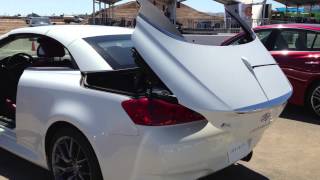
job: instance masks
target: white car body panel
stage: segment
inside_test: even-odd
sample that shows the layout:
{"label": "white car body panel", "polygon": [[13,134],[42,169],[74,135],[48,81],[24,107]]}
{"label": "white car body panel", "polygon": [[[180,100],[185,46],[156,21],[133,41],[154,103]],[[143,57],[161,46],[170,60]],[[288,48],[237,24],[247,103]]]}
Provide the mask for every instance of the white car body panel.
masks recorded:
{"label": "white car body panel", "polygon": [[[113,95],[104,92],[100,92],[82,87],[80,83],[81,79],[81,75],[79,71],[59,71],[30,69],[25,71],[19,83],[17,109],[16,120],[17,118],[17,125],[15,130],[17,135],[17,142],[39,155],[41,155],[35,163],[46,166],[45,152],[43,151],[44,145],[45,135],[48,129],[54,122],[65,121],[75,126],[84,133],[91,143],[95,144],[96,139],[114,134],[120,134],[128,136],[137,136],[137,129],[121,108],[119,103],[129,98],[126,97]],[[101,105],[92,107],[91,102]],[[116,121],[108,121],[109,117],[111,119],[119,119]],[[53,80],[48,84],[48,79]]]}
{"label": "white car body panel", "polygon": [[[67,48],[81,70],[64,70],[52,68],[30,68],[24,71],[18,85],[16,119],[16,129],[10,129],[0,126],[0,146],[44,168],[48,168],[45,145],[45,139],[49,129],[56,123],[64,122],[73,126],[79,130],[85,135],[92,146],[99,162],[104,179],[111,180],[193,180],[226,167],[241,159],[251,152],[262,136],[264,131],[281,113],[287,100],[292,92],[290,85],[277,65],[267,65],[275,62],[258,40],[241,46],[223,47],[214,47],[188,43],[180,39],[166,35],[139,17],[133,37],[135,47],[152,69],[177,97],[180,103],[202,114],[207,120],[171,126],[155,127],[139,126],[134,124],[122,107],[121,103],[132,98],[128,96],[86,88],[83,85],[81,72],[94,71],[111,71],[111,66],[82,38],[98,36],[106,36],[133,33],[133,30],[122,28],[90,26],[56,26],[25,28],[12,31],[4,36],[19,34],[35,34],[44,35],[55,39],[61,43]],[[240,146],[245,143],[245,148],[239,153],[231,154],[232,149]],[[258,65],[264,66],[250,69],[244,61],[248,62],[251,66]]]}
{"label": "white car body panel", "polygon": [[163,26],[170,26],[170,23],[149,1],[139,0],[143,2],[140,13],[137,19],[137,25],[132,37],[135,47],[142,57],[159,77],[177,97],[179,103],[202,114],[213,124],[218,128],[223,128],[234,133],[238,136],[246,136],[257,127],[261,126],[260,117],[272,114],[275,109],[283,106],[292,94],[292,88],[289,82],[270,54],[264,47],[262,43],[257,38],[251,42],[242,45],[234,46],[213,46],[194,44],[186,41],[173,30],[173,28],[162,29],[152,22],[145,16],[152,16],[147,13],[156,14],[157,17],[163,16],[163,18],[156,19]]}
{"label": "white car body panel", "polygon": [[[140,15],[137,19],[137,25],[132,38],[136,48],[147,63],[167,85],[177,97],[180,103],[188,107],[197,111],[201,110],[226,111],[242,109],[246,107],[260,104],[272,99],[291,94],[292,90],[290,84],[281,70],[271,66],[272,72],[276,74],[279,78],[271,80],[279,82],[282,86],[278,87],[273,90],[265,91],[263,86],[269,86],[272,84],[261,84],[260,81],[264,82],[269,81],[268,76],[257,76],[252,72],[250,68],[255,67],[254,72],[260,73],[260,66],[275,65],[276,62],[258,39],[246,44],[237,46],[211,46],[195,44],[188,42],[181,38],[157,28],[149,23],[147,19]],[[159,10],[148,1],[140,0],[144,2],[142,9],[151,9],[154,14]],[[247,67],[243,60],[249,62],[251,67]],[[236,90],[233,88],[236,81]],[[164,20],[168,21],[165,17]]]}
{"label": "white car body panel", "polygon": [[[38,165],[47,168],[45,150],[45,136],[47,131],[52,124],[62,121],[67,122],[81,130],[91,143],[99,160],[104,177],[111,180],[122,179],[139,180],[146,179],[193,179],[221,169],[233,163],[229,162],[227,153],[228,145],[238,141],[250,139],[250,150],[254,147],[261,137],[263,132],[267,126],[260,129],[245,137],[238,137],[205,121],[182,125],[167,127],[152,128],[134,125],[127,115],[120,107],[122,102],[128,99],[128,97],[84,88],[80,84],[81,76],[79,71],[55,71],[29,68],[22,76],[19,84],[17,110],[17,126],[14,132],[8,129],[2,129],[6,133],[11,132],[12,136],[17,136],[8,143],[7,136],[0,139],[0,146]],[[204,152],[200,155],[194,156],[194,152]],[[280,113],[281,109],[275,113]]]}

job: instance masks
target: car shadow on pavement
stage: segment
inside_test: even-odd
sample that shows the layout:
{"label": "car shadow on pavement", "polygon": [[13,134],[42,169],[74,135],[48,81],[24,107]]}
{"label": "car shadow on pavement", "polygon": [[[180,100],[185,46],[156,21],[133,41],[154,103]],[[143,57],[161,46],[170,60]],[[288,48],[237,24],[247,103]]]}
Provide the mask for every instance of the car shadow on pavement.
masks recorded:
{"label": "car shadow on pavement", "polygon": [[[0,148],[0,180],[51,180],[50,173],[46,170],[41,168],[6,151]],[[256,180],[269,180],[266,177],[244,166],[239,164],[234,165],[229,167],[225,169],[206,177],[199,180],[231,180],[235,179]]]}
{"label": "car shadow on pavement", "polygon": [[[6,151],[0,148],[0,180],[51,180],[50,173],[46,170],[41,168]],[[229,167],[204,178],[199,179],[202,180],[233,180],[237,179],[254,180],[269,180],[266,177],[244,166],[239,164],[234,165]]]}
{"label": "car shadow on pavement", "polygon": [[[49,180],[51,179],[49,171],[46,170],[39,167],[8,152],[0,148],[0,180]],[[269,180],[266,177],[244,166],[239,164],[234,165],[229,167],[225,169],[206,177],[199,180],[230,180],[235,179],[258,180]]]}
{"label": "car shadow on pavement", "polygon": [[300,106],[291,105],[289,104],[285,109],[283,113],[282,113],[280,117],[283,118],[291,120],[304,122],[313,124],[320,125],[320,117],[318,117],[315,115],[314,115],[305,108]]}
{"label": "car shadow on pavement", "polygon": [[0,180],[50,180],[50,173],[46,170],[37,166],[10,153],[0,148]]}
{"label": "car shadow on pavement", "polygon": [[198,179],[201,180],[238,180],[236,179],[243,180],[269,180],[268,178],[246,167],[240,164],[236,164],[217,172],[204,178]]}

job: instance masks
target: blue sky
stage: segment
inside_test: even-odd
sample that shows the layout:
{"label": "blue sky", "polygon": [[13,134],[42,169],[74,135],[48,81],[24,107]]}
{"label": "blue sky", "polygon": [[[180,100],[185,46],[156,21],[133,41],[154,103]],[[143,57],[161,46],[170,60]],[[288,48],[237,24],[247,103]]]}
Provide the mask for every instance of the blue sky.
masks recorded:
{"label": "blue sky", "polygon": [[[59,15],[64,13],[67,14],[92,13],[92,0],[0,0],[0,15],[12,15],[20,13],[20,14],[24,15],[28,14],[32,12],[37,13],[41,15],[50,15],[54,14]],[[189,0],[184,2],[192,7],[204,12],[223,12],[223,6],[218,3],[216,3],[211,0]],[[283,5],[273,2],[272,0],[267,0],[274,5],[272,7],[278,7]],[[132,0],[125,0],[122,2],[127,2]]]}

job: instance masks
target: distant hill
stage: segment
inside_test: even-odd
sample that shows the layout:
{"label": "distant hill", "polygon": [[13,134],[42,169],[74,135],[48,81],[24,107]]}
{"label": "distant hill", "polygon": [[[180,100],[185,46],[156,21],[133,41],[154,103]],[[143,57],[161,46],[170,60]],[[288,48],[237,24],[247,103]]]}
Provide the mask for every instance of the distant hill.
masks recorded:
{"label": "distant hill", "polygon": [[226,16],[225,15],[225,14],[226,13],[222,12],[215,13],[209,12],[206,13],[213,16],[222,17]]}

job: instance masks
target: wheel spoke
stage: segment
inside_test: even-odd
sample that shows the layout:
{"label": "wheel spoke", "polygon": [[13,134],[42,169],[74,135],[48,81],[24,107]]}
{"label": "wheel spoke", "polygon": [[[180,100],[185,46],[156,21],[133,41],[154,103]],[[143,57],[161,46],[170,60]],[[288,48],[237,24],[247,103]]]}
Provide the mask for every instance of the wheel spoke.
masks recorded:
{"label": "wheel spoke", "polygon": [[73,144],[73,139],[70,139],[70,143],[68,151],[69,152],[69,156],[72,160],[73,157],[72,154],[73,150],[73,146],[74,142]]}
{"label": "wheel spoke", "polygon": [[69,159],[71,159],[70,153],[69,150],[69,146],[71,145],[69,145],[67,140],[66,140],[63,142],[65,151],[67,156],[68,156]]}
{"label": "wheel spoke", "polygon": [[87,159],[85,158],[81,160],[77,160],[76,163],[79,165],[87,161]]}
{"label": "wheel spoke", "polygon": [[320,101],[320,96],[314,96],[313,98],[316,100]]}
{"label": "wheel spoke", "polygon": [[63,151],[61,146],[58,146],[57,148],[59,152],[61,160],[62,159],[65,163],[69,163],[72,161],[69,159],[68,158],[65,154],[64,151]]}
{"label": "wheel spoke", "polygon": [[53,169],[54,168],[56,170],[57,170],[61,171],[65,173],[68,172],[72,172],[73,171],[73,167],[63,167],[58,165],[54,165]]}
{"label": "wheel spoke", "polygon": [[314,92],[313,95],[315,97],[320,97],[320,88]]}
{"label": "wheel spoke", "polygon": [[66,179],[68,180],[76,180],[76,176],[78,175],[74,174],[76,175],[71,175],[71,176]]}
{"label": "wheel spoke", "polygon": [[317,105],[314,107],[315,111],[320,112],[320,104],[318,105]]}
{"label": "wheel spoke", "polygon": [[79,145],[78,148],[75,160],[78,160],[81,152],[81,149]]}
{"label": "wheel spoke", "polygon": [[85,178],[83,176],[81,172],[80,173],[79,171],[78,176],[80,180],[85,180]]}

